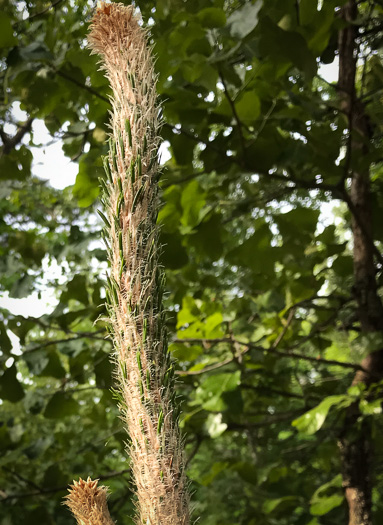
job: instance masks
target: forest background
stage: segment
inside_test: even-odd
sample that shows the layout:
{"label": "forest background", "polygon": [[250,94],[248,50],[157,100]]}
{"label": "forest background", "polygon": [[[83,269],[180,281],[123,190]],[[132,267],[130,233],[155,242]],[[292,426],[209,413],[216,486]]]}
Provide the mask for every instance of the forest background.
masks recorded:
{"label": "forest background", "polygon": [[[383,39],[383,1],[291,0],[148,0],[136,2],[150,31],[157,59],[158,89],[165,120],[162,135],[168,146],[161,184],[163,205],[159,215],[168,293],[166,297],[172,356],[177,360],[178,390],[195,513],[203,525],[323,525],[383,523],[383,443],[382,439],[383,311],[381,300],[383,223],[382,47]],[[94,3],[68,0],[23,2],[0,1],[0,136],[2,143],[0,162],[0,288],[3,305],[0,311],[0,525],[68,523],[71,518],[61,502],[69,482],[81,476],[99,478],[111,488],[110,511],[117,523],[130,524],[134,506],[124,432],[112,394],[111,346],[102,322],[94,323],[104,312],[106,257],[100,238],[101,224],[97,217],[99,177],[104,177],[101,156],[107,152],[108,84],[86,47],[87,27]],[[36,161],[46,145],[39,143],[37,130],[45,123],[52,143],[59,143],[77,173],[75,184],[58,189],[36,176]],[[43,314],[15,315],[5,298],[24,298],[36,294],[51,296],[55,305]],[[339,68],[339,81],[327,82],[319,73],[327,63]]]}

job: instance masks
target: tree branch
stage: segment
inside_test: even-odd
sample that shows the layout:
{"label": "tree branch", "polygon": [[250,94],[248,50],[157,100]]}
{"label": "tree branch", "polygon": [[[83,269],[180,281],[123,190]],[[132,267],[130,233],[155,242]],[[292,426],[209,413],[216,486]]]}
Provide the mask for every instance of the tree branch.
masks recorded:
{"label": "tree branch", "polygon": [[224,94],[231,108],[234,118],[236,122],[239,135],[242,152],[243,157],[243,161],[245,162],[246,156],[246,146],[244,137],[242,129],[243,128],[243,124],[240,119],[234,102],[230,96],[226,82],[223,76],[221,71],[219,70],[220,79],[224,88]]}
{"label": "tree branch", "polygon": [[5,133],[3,127],[0,127],[0,136],[3,143],[3,147],[2,154],[7,155],[20,143],[25,135],[26,134],[31,131],[32,121],[33,123],[34,118],[30,116],[25,123],[18,127],[16,134],[12,137]]}
{"label": "tree branch", "polygon": [[[246,353],[251,349],[283,357],[294,359],[298,359],[325,365],[338,366],[354,370],[368,372],[360,365],[352,363],[326,359],[319,357],[309,356],[296,352],[280,351],[272,347],[271,348],[267,348],[251,343],[245,343],[234,339],[226,338],[218,338],[212,339],[200,338],[190,338],[186,339],[175,339],[174,342],[179,343],[191,343],[214,344],[223,343],[232,344],[233,342],[246,348],[241,352],[241,356]],[[179,375],[197,375],[223,367],[232,362],[235,358],[231,357],[221,362],[210,365],[200,370],[190,371],[185,371],[179,370],[175,373]]]}
{"label": "tree branch", "polygon": [[60,4],[63,0],[56,0],[53,2],[51,2],[51,5],[39,12],[32,14],[28,17],[26,19],[20,20],[13,24],[14,27],[18,25],[23,23],[28,22],[33,19],[39,17],[43,15],[49,11],[53,8]]}
{"label": "tree branch", "polygon": [[295,399],[304,400],[306,399],[303,395],[290,392],[267,387],[263,385],[252,385],[244,383],[241,383],[241,388],[243,388],[249,390],[253,390],[257,392],[260,392],[274,394],[278,396]]}
{"label": "tree branch", "polygon": [[[28,497],[44,496],[68,490],[68,485],[64,486],[56,487],[47,489],[43,488],[39,490],[29,492],[25,493],[13,494],[5,494],[3,493],[0,497],[0,503],[6,502],[10,500],[19,499],[30,498]],[[98,477],[98,480],[102,481],[124,475],[126,473],[130,472],[130,469],[122,469],[124,470],[114,472],[104,475]]]}
{"label": "tree branch", "polygon": [[284,412],[266,417],[263,421],[254,423],[250,422],[243,424],[233,422],[228,424],[228,430],[245,430],[249,428],[255,429],[256,428],[261,428],[273,425],[274,424],[286,421],[296,417],[306,412],[308,407],[306,407],[293,411],[287,412],[289,413]]}
{"label": "tree branch", "polygon": [[99,340],[107,343],[112,344],[111,340],[104,337],[99,337],[95,336],[91,333],[82,333],[77,336],[64,338],[60,339],[51,340],[43,342],[33,347],[34,348],[25,349],[23,353],[25,354],[33,352],[47,347],[52,345],[69,342],[81,339],[88,339]]}
{"label": "tree branch", "polygon": [[197,434],[196,438],[197,438],[194,446],[192,450],[187,458],[185,462],[185,468],[186,470],[189,464],[197,453],[203,441],[203,437],[202,436]]}
{"label": "tree branch", "polygon": [[91,87],[86,85],[60,70],[55,68],[52,66],[55,73],[56,74],[61,77],[72,83],[78,87],[88,92],[94,96],[107,103],[110,104],[110,102],[109,98],[105,96],[100,93],[95,89]]}

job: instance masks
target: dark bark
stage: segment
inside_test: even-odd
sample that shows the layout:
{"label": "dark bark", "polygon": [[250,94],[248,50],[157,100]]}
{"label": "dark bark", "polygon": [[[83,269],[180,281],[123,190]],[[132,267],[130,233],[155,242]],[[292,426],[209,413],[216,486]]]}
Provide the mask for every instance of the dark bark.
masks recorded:
{"label": "dark bark", "polygon": [[[361,332],[367,333],[383,331],[383,308],[377,289],[375,260],[376,250],[373,241],[370,180],[369,168],[358,168],[357,159],[368,152],[371,135],[369,120],[362,103],[358,98],[355,86],[357,62],[357,47],[356,43],[357,29],[354,23],[358,14],[357,4],[355,0],[351,0],[342,7],[340,15],[349,24],[339,33],[339,80],[338,84],[341,101],[341,109],[347,115],[350,138],[348,144],[345,180],[351,177],[351,187],[346,199],[352,216],[354,275],[354,294],[357,305],[357,316],[360,324]],[[341,453],[343,482],[349,513],[348,525],[372,525],[371,507],[371,492],[372,488],[371,469],[373,451],[370,423],[362,418],[357,404],[353,404],[348,410],[339,443]],[[382,378],[383,366],[383,349],[367,356],[362,362],[363,371],[357,371],[352,384],[364,383],[368,385]]]}
{"label": "dark bark", "polygon": [[25,134],[31,131],[32,124],[33,120],[33,117],[29,117],[26,122],[19,127],[15,135],[12,137],[5,133],[2,127],[0,127],[0,138],[2,139],[3,145],[2,154],[6,155],[10,154],[13,149],[21,142]]}

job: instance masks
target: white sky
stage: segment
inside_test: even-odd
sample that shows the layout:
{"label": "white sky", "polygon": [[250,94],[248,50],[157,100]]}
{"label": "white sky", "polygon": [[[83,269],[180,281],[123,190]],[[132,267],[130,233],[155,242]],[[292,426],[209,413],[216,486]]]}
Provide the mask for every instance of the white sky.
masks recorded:
{"label": "white sky", "polygon": [[[61,189],[74,184],[78,169],[78,164],[67,158],[62,151],[61,139],[53,140],[42,120],[34,120],[33,125],[33,134],[35,143],[44,146],[31,148],[33,153],[32,173],[41,179],[48,180],[53,187]],[[20,299],[9,298],[7,293],[0,296],[0,305],[17,315],[38,317],[53,310],[58,302],[54,295],[53,290],[47,285],[46,290],[42,291],[40,300],[36,291],[28,297]],[[338,64],[336,59],[332,64],[321,66],[320,71],[321,76],[330,82],[336,82],[338,73]],[[61,273],[60,266],[56,264],[50,265],[48,271],[48,262],[44,260],[43,265],[48,281],[59,277]],[[20,106],[15,104],[13,108],[13,115],[16,120],[22,121],[27,118],[26,113],[20,110]],[[162,147],[162,163],[171,158],[168,149],[168,143]],[[326,216],[331,216],[331,204],[323,211]],[[17,338],[9,331],[12,341],[17,348]],[[9,128],[9,132],[15,131]]]}

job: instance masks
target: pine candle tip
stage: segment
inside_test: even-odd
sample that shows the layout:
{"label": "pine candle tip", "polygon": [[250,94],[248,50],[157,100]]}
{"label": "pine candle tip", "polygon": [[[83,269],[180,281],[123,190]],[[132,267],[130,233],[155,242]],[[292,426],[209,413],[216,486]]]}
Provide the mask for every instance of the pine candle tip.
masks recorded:
{"label": "pine candle tip", "polygon": [[108,15],[110,14],[111,6],[110,2],[109,4],[103,1],[98,1],[97,4],[97,13],[100,14],[102,13]]}
{"label": "pine candle tip", "polygon": [[86,481],[80,478],[79,481],[73,481],[73,485],[70,485],[69,493],[66,497],[64,503],[71,511],[79,525],[113,525],[107,505],[108,488],[104,486],[98,486],[98,479],[93,480],[89,476]]}

